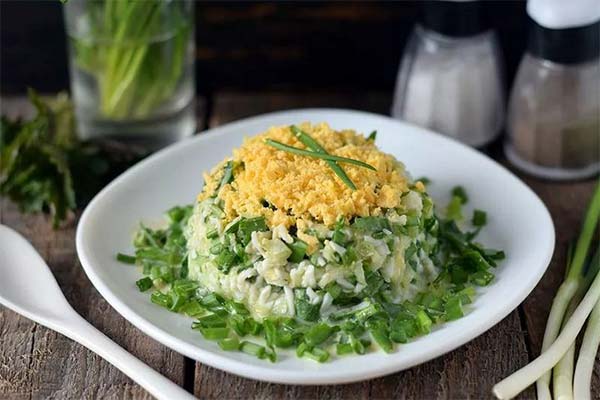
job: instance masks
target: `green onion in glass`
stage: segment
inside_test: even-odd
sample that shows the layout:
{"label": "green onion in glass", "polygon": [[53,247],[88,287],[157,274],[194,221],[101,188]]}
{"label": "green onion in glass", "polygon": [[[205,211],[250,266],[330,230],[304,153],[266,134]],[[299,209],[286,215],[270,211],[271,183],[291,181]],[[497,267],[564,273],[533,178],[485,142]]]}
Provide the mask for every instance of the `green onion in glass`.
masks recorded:
{"label": "green onion in glass", "polygon": [[115,136],[122,141],[139,144],[149,148],[157,148],[193,133],[195,128],[193,100],[194,95],[193,56],[193,2],[189,0],[68,0],[64,6],[65,22],[69,45],[70,59],[71,88],[75,103],[80,135],[85,139],[101,136]]}

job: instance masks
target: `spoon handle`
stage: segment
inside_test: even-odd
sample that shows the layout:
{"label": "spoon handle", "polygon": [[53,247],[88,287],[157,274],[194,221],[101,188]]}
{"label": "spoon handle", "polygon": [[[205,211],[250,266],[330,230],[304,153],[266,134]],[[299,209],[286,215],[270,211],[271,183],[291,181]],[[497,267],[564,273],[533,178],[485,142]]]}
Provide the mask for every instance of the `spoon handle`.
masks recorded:
{"label": "spoon handle", "polygon": [[160,400],[195,399],[195,397],[138,359],[118,345],[80,316],[74,313],[74,315],[67,318],[64,325],[57,329],[67,336],[83,345],[109,362],[144,388],[155,397]]}

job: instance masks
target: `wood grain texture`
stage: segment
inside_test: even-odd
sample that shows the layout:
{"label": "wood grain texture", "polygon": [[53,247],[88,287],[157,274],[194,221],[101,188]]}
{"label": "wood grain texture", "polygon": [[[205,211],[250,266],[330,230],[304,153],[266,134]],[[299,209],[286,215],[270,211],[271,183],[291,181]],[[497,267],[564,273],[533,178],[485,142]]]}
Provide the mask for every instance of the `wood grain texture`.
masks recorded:
{"label": "wood grain texture", "polygon": [[210,127],[215,127],[232,121],[259,114],[296,108],[324,107],[329,108],[347,108],[383,114],[388,114],[391,108],[392,97],[378,92],[373,93],[363,92],[345,92],[321,92],[299,93],[290,94],[290,92],[267,92],[246,93],[226,92],[218,93],[213,97],[212,111],[208,121]]}
{"label": "wood grain texture", "polygon": [[[349,385],[324,386],[298,386],[270,384],[237,377],[198,363],[196,370],[195,394],[202,399],[239,399],[248,398],[303,399],[316,398],[349,399],[390,399],[405,399],[489,398],[492,385],[529,360],[525,336],[517,310],[488,332],[462,347],[430,362],[400,373],[377,379]],[[208,125],[212,127],[250,115],[299,107],[347,107],[382,113],[388,113],[390,99],[384,95],[366,94],[356,97],[345,94],[331,94],[315,93],[299,96],[282,93],[238,95],[233,93],[216,93]],[[529,390],[523,394],[522,398],[533,398],[533,392]]]}
{"label": "wood grain texture", "polygon": [[[130,399],[152,399],[143,389],[103,359],[67,338],[0,306],[0,399]],[[78,260],[75,249],[75,229],[78,216],[73,216],[66,226],[58,230],[52,230],[50,220],[42,215],[24,216],[8,199],[0,198],[0,222],[17,230],[28,239],[46,260],[70,304],[89,322],[128,351],[176,383],[183,385],[185,360],[183,356],[149,338],[119,315],[98,293],[87,278]],[[22,98],[2,98],[2,114],[31,116],[30,105]],[[204,101],[200,98],[198,114],[200,127],[204,122]]]}
{"label": "wood grain texture", "polygon": [[[373,380],[345,385],[321,386],[297,386],[273,384],[255,381],[235,376],[201,364],[197,363],[195,393],[201,399],[339,399],[479,399],[491,398],[491,386],[515,369],[515,365],[527,363],[528,357],[524,336],[517,312],[513,312],[495,327],[480,337],[456,350],[429,362],[399,373]],[[528,390],[519,398],[533,398],[533,390]],[[400,346],[398,352],[402,351]]]}

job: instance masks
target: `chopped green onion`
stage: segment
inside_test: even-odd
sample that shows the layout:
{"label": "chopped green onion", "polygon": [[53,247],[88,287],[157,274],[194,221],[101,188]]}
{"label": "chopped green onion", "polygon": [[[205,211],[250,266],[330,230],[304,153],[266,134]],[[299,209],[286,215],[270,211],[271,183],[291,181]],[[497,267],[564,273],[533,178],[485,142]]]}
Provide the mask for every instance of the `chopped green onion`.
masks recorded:
{"label": "chopped green onion", "polygon": [[241,239],[242,243],[246,244],[250,242],[251,233],[255,231],[266,231],[267,227],[266,222],[264,217],[257,217],[253,218],[242,218],[238,224],[237,233]]}
{"label": "chopped green onion", "polygon": [[463,200],[458,196],[453,196],[451,200],[448,204],[446,210],[446,216],[448,220],[455,221],[459,221],[463,219],[462,210]]}
{"label": "chopped green onion", "polygon": [[389,353],[393,351],[393,344],[388,335],[387,329],[381,324],[373,324],[369,329],[369,333],[373,339],[379,346],[384,352]]}
{"label": "chopped green onion", "polygon": [[454,320],[460,318],[464,315],[461,299],[459,296],[456,296],[451,298],[446,302],[445,306],[445,316],[448,321]]}
{"label": "chopped green onion", "polygon": [[309,348],[309,346],[305,343],[303,342],[299,344],[296,349],[296,353],[297,357],[302,357],[304,354]]}
{"label": "chopped green onion", "polygon": [[148,290],[153,287],[153,282],[151,278],[149,277],[144,277],[135,282],[140,292],[144,292]]}
{"label": "chopped green onion", "polygon": [[455,196],[459,198],[462,204],[466,204],[468,201],[468,197],[465,190],[462,186],[457,186],[452,189],[452,194],[453,198]]}
{"label": "chopped green onion", "polygon": [[288,261],[295,263],[298,263],[304,259],[308,246],[304,241],[298,239],[291,243],[286,246],[292,250],[292,254],[288,257]]}
{"label": "chopped green onion", "polygon": [[361,231],[366,232],[380,232],[384,230],[391,231],[391,227],[389,222],[387,218],[381,217],[356,217],[353,223],[353,227]]}
{"label": "chopped green onion", "polygon": [[151,302],[158,305],[169,309],[172,305],[172,297],[167,294],[165,294],[159,291],[156,291],[152,293],[151,298]]}
{"label": "chopped green onion", "polygon": [[489,285],[494,278],[494,274],[491,273],[487,271],[478,271],[474,273],[469,277],[469,281],[479,286],[485,286]]}
{"label": "chopped green onion", "polygon": [[319,313],[320,305],[318,304],[315,305],[311,304],[306,294],[305,289],[295,289],[295,308],[296,316],[300,319],[305,321],[310,322],[316,321],[319,317]]}
{"label": "chopped green onion", "polygon": [[318,348],[313,348],[307,350],[303,352],[303,356],[318,362],[322,363],[328,360],[330,356],[329,352],[325,350]]}
{"label": "chopped green onion", "polygon": [[349,158],[332,155],[327,153],[323,153],[315,151],[306,150],[287,145],[283,143],[270,139],[266,139],[265,143],[280,150],[288,152],[293,154],[317,158],[330,161],[341,162],[351,164],[372,170],[376,172],[376,168],[362,161]]}
{"label": "chopped green onion", "polygon": [[218,341],[217,343],[220,348],[225,351],[234,351],[238,350],[240,346],[240,341],[236,338],[226,338]]}
{"label": "chopped green onion", "polygon": [[483,225],[484,227],[487,222],[487,214],[483,211],[477,209],[473,211],[472,224],[477,227],[482,227]]}
{"label": "chopped green onion", "polygon": [[227,323],[225,319],[220,316],[216,314],[212,314],[200,318],[192,325],[194,326],[208,328],[226,327]]}
{"label": "chopped green onion", "polygon": [[324,323],[319,323],[310,328],[308,332],[305,335],[304,339],[307,344],[312,347],[320,344],[327,340],[336,330],[335,328]]}
{"label": "chopped green onion", "polygon": [[223,187],[228,184],[233,180],[233,175],[234,163],[232,160],[228,160],[224,167],[224,172],[221,180],[217,189],[218,192],[222,187]]}
{"label": "chopped green onion", "polygon": [[239,348],[244,353],[258,357],[260,359],[264,359],[266,356],[266,351],[265,347],[251,342],[246,341],[242,341]]}
{"label": "chopped green onion", "polygon": [[354,351],[351,344],[349,343],[338,343],[336,346],[336,354],[339,355],[344,355],[353,353]]}
{"label": "chopped green onion", "polygon": [[186,208],[184,207],[174,206],[176,207],[173,207],[167,211],[167,215],[170,220],[170,221],[175,223],[179,222],[185,217],[186,213]]}
{"label": "chopped green onion", "polygon": [[418,326],[421,333],[426,334],[430,332],[432,324],[432,321],[425,311],[421,310],[416,314],[416,318],[417,326]]}
{"label": "chopped green onion", "polygon": [[131,264],[135,264],[136,262],[136,257],[121,253],[117,253],[116,259],[121,262],[124,263]]}
{"label": "chopped green onion", "polygon": [[356,338],[352,335],[350,335],[350,343],[355,353],[362,355],[366,353],[366,347],[364,342]]}
{"label": "chopped green onion", "polygon": [[[292,133],[302,142],[305,146],[313,151],[322,153],[327,154],[326,150],[317,142],[309,135],[297,127],[292,125],[291,128]],[[356,187],[341,167],[334,161],[326,160],[326,162],[329,166],[340,179],[352,190],[356,190]]]}
{"label": "chopped green onion", "polygon": [[201,327],[199,330],[205,339],[210,340],[219,340],[227,338],[229,334],[229,328],[225,327],[220,327],[208,328]]}
{"label": "chopped green onion", "polygon": [[376,140],[377,132],[375,129],[374,131],[373,131],[368,135],[367,140],[371,141],[375,141]]}
{"label": "chopped green onion", "polygon": [[191,301],[190,301],[183,306],[180,310],[180,312],[182,312],[189,316],[194,317],[196,317],[202,315],[205,311],[199,303],[195,300]]}

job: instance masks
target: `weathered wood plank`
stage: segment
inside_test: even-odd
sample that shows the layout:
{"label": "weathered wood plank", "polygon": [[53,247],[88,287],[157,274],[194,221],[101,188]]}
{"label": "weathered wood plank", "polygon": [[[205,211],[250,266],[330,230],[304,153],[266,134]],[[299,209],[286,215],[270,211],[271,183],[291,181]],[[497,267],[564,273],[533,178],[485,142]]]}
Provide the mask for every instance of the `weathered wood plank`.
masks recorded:
{"label": "weathered wood plank", "polygon": [[[567,247],[571,240],[576,240],[584,217],[586,208],[597,182],[593,180],[571,183],[560,184],[522,176],[525,182],[535,191],[548,207],[554,221],[556,234],[556,248],[548,270],[540,282],[523,304],[523,308],[532,352],[535,358],[540,353],[546,322],[554,296],[564,277]],[[593,393],[600,397],[600,354],[596,360],[593,383]]]}
{"label": "weathered wood plank", "polygon": [[[422,399],[465,398],[481,399],[490,397],[492,385],[528,360],[525,333],[522,329],[518,313],[515,311],[488,332],[462,347],[423,365],[387,377],[354,384],[322,387],[316,386],[296,386],[262,383],[234,376],[197,363],[195,394],[202,399],[275,398],[295,399],[316,398],[351,399],[374,398],[409,398]],[[347,107],[383,113],[387,113],[390,99],[384,95],[373,94],[369,95],[325,94],[287,95],[283,93],[247,95],[224,93],[215,96],[209,122],[210,128],[243,117],[273,111],[301,107]],[[529,390],[523,394],[523,398],[532,398],[533,392]]]}
{"label": "weathered wood plank", "polygon": [[[512,371],[518,363],[526,363],[528,358],[524,337],[517,312],[513,312],[495,327],[475,340],[448,354],[409,370],[378,379],[346,385],[322,386],[298,386],[271,384],[238,377],[201,364],[197,365],[195,395],[203,399],[271,399],[310,399],[315,398],[338,399],[449,399],[482,399],[491,397],[491,386]],[[520,398],[533,398],[533,392],[529,389]]]}
{"label": "weathered wood plank", "polygon": [[389,114],[392,99],[389,95],[378,93],[353,92],[345,93],[318,92],[289,94],[289,92],[259,93],[238,94],[238,93],[216,93],[213,99],[213,108],[209,121],[209,127],[213,127],[239,119],[259,114],[295,108],[327,107],[332,108],[350,108],[384,114]]}
{"label": "weathered wood plank", "polygon": [[[0,306],[0,399],[43,399],[47,398],[76,399],[93,399],[98,398],[119,399],[132,398],[141,399],[152,398],[142,388],[98,356],[61,335],[36,324],[7,309]],[[0,222],[17,230],[29,239],[47,262],[73,308],[101,331],[134,355],[176,383],[183,385],[185,373],[185,360],[183,356],[152,340],[130,324],[113,309],[91,285],[78,261],[75,249],[75,231],[76,217],[64,228],[54,231],[49,220],[41,215],[23,216],[9,200],[0,198]],[[29,104],[22,98],[2,98],[2,112],[14,116],[20,114],[30,115]],[[198,105],[199,127],[204,123],[204,102],[201,98]]]}

